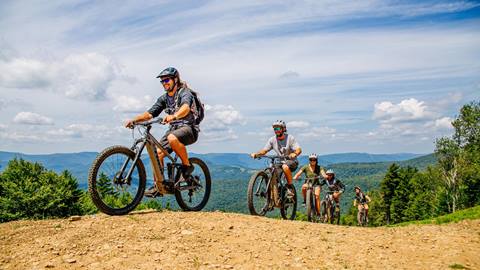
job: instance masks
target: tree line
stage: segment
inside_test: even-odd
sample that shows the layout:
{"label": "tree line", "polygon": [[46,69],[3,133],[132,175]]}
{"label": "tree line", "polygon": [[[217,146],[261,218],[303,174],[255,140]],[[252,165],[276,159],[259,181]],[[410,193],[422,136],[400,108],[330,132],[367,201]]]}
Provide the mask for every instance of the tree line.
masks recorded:
{"label": "tree line", "polygon": [[[431,218],[450,213],[480,204],[480,102],[474,101],[463,106],[452,124],[454,131],[453,135],[449,137],[443,137],[436,140],[435,153],[437,160],[436,164],[423,171],[411,166],[402,167],[397,164],[391,164],[381,182],[379,189],[368,192],[372,200],[369,212],[371,225],[377,226]],[[343,220],[345,224],[356,224],[356,209],[352,206]]]}

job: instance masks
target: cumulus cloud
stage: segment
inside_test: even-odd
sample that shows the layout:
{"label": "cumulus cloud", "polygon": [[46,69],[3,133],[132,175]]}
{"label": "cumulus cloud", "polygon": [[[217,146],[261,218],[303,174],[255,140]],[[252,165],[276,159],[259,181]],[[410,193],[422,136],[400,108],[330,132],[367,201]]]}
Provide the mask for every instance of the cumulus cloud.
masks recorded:
{"label": "cumulus cloud", "polygon": [[96,53],[85,53],[81,54],[68,55],[65,59],[56,61],[42,61],[33,59],[19,58],[15,58],[7,60],[0,60],[0,86],[11,88],[24,88],[51,89],[63,93],[66,97],[74,99],[100,100],[106,98],[106,91],[114,80],[122,77],[120,69],[117,63],[108,57],[104,55]]}
{"label": "cumulus cloud", "polygon": [[374,104],[374,110],[373,119],[379,120],[383,123],[394,123],[427,119],[432,117],[433,113],[429,111],[427,107],[423,101],[419,101],[414,98],[409,98],[411,99],[406,99],[397,104],[393,104],[393,103],[389,101],[385,101],[378,103]]}
{"label": "cumulus cloud", "polygon": [[223,105],[220,104],[216,105],[205,105],[205,120],[202,124],[202,136],[208,141],[218,141],[233,140],[238,138],[234,129],[235,126],[245,125],[246,121],[240,112],[236,110],[233,106],[229,105]]}
{"label": "cumulus cloud", "polygon": [[154,101],[151,96],[147,95],[142,98],[120,95],[122,96],[114,97],[116,105],[112,108],[116,111],[119,111],[123,113],[137,113],[146,111],[153,103]]}
{"label": "cumulus cloud", "polygon": [[45,116],[40,115],[40,114],[29,112],[20,112],[14,117],[13,122],[18,124],[33,125],[53,125],[54,123],[52,119]]}
{"label": "cumulus cloud", "polygon": [[425,126],[434,128],[436,130],[452,130],[453,128],[452,124],[453,120],[452,118],[448,117],[444,117],[437,119],[426,124]]}

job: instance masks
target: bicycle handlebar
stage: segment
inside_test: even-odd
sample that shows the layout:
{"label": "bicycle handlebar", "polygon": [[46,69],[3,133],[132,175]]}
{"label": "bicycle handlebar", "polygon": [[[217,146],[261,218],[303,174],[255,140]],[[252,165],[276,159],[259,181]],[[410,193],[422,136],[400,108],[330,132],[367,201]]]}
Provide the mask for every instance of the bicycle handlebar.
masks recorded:
{"label": "bicycle handlebar", "polygon": [[276,159],[281,159],[285,160],[289,159],[288,157],[276,155],[262,155],[264,156],[259,156],[254,159],[260,159],[264,158],[271,159],[272,161]]}
{"label": "bicycle handlebar", "polygon": [[156,118],[155,118],[142,122],[135,123],[134,126],[144,126],[146,127],[151,126],[151,125],[156,123],[161,124],[166,124],[163,121],[164,119],[160,117]]}

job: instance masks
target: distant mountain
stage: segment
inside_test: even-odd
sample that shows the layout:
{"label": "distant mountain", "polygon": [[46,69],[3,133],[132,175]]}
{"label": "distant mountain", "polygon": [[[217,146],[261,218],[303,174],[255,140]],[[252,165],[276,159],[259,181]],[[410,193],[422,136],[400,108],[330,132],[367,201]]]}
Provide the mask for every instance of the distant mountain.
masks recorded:
{"label": "distant mountain", "polygon": [[[348,176],[362,172],[361,174],[372,174],[370,173],[385,171],[391,161],[402,161],[420,156],[417,154],[411,154],[407,153],[397,154],[379,154],[357,153],[343,153],[320,156],[319,159],[322,165],[336,168],[340,176]],[[78,180],[81,188],[87,188],[87,177],[90,166],[98,153],[94,152],[67,153],[40,155],[34,155],[10,152],[0,152],[0,171],[7,166],[9,160],[16,158],[21,158],[31,161],[40,163],[47,168],[59,172],[65,170],[69,170]],[[234,153],[218,153],[202,154],[190,153],[191,156],[198,157],[207,162],[212,172],[213,178],[228,179],[239,179],[248,178],[253,169],[265,168],[266,160],[254,160],[248,154]],[[429,155],[427,161],[421,158],[410,160],[410,164],[432,162]],[[307,164],[308,156],[301,156],[299,160],[301,164]],[[150,165],[146,164],[148,174]],[[375,165],[370,162],[375,162],[380,163]],[[351,173],[347,170],[353,170]]]}
{"label": "distant mountain", "polygon": [[[393,154],[379,154],[357,153],[354,152],[350,153],[346,153],[323,155],[319,155],[319,164],[326,165],[340,163],[364,163],[379,162],[402,161],[422,156],[422,154],[403,153]],[[207,163],[212,164],[230,166],[237,166],[256,169],[264,167],[266,161],[252,159],[248,154],[234,153],[220,153],[198,154],[193,153],[190,155],[198,157],[206,161]],[[300,163],[304,164],[308,161],[308,156],[302,155],[299,159]]]}
{"label": "distant mountain", "polygon": [[[207,162],[212,176],[212,197],[206,209],[211,210],[217,209],[235,212],[246,212],[246,191],[249,179],[255,170],[266,167],[265,160],[253,160],[246,154],[196,154],[192,153],[191,156],[196,156]],[[351,162],[337,163],[341,161],[376,160],[400,158],[406,158],[410,155],[416,158],[395,162],[402,166],[414,166],[420,169],[437,162],[433,154],[418,157],[414,154],[373,155],[362,153],[347,153],[322,156],[321,161],[322,165],[334,169],[337,175],[347,186],[347,192],[342,204],[347,210],[352,195],[351,191],[356,184],[367,190],[378,188],[380,182],[388,168],[393,161],[373,162]],[[77,179],[81,189],[88,189],[88,171],[97,154],[93,152],[41,155],[31,155],[7,152],[0,152],[0,172],[4,169],[10,160],[16,157],[35,162],[39,162],[46,168],[58,172],[69,170]],[[149,163],[144,159],[148,180],[147,186],[152,182],[152,175]],[[303,155],[300,159],[301,164],[307,164],[307,157]],[[168,196],[163,200],[174,201]],[[297,188],[300,189],[301,183],[296,183]]]}

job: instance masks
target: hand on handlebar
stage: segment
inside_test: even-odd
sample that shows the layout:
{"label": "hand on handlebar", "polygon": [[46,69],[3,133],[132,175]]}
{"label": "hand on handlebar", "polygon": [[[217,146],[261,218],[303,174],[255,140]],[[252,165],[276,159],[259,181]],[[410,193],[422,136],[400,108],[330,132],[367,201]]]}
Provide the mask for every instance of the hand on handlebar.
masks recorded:
{"label": "hand on handlebar", "polygon": [[256,153],[251,153],[250,156],[254,159],[258,157],[258,154]]}
{"label": "hand on handlebar", "polygon": [[125,125],[126,129],[127,128],[133,129],[134,125],[134,120],[127,120],[124,125]]}
{"label": "hand on handlebar", "polygon": [[170,123],[172,121],[176,120],[176,117],[173,115],[168,115],[163,119],[163,123]]}

